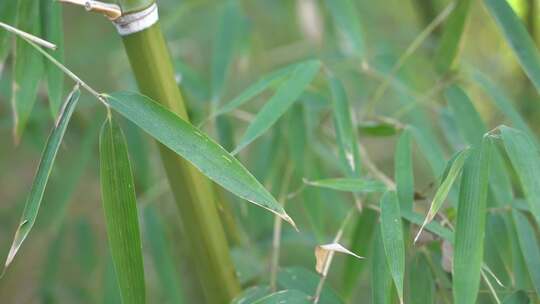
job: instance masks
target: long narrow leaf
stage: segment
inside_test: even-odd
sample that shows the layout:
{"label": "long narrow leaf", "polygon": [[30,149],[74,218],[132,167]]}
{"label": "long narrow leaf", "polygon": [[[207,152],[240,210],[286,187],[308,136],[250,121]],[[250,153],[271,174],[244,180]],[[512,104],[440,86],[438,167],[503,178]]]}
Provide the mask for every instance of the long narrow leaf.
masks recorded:
{"label": "long narrow leaf", "polygon": [[272,87],[281,82],[291,74],[295,70],[299,63],[293,64],[272,72],[270,74],[262,76],[259,80],[250,86],[246,89],[238,96],[217,110],[214,115],[216,116],[228,113],[239,107],[247,102],[264,91]]}
{"label": "long narrow leaf", "polygon": [[[7,24],[14,24],[17,16],[17,12],[18,0],[14,0],[10,1],[2,1],[0,4],[0,22],[3,22]],[[4,30],[0,30],[0,66],[4,60],[8,53],[10,46],[8,42],[10,37],[8,32]],[[0,72],[1,75],[1,69]]]}
{"label": "long narrow leaf", "polygon": [[67,98],[55,127],[50,134],[43,152],[37,172],[21,218],[19,226],[17,230],[7,258],[4,266],[7,268],[15,256],[23,242],[28,235],[35,222],[43,196],[54,162],[56,156],[71,117],[79,99],[80,92],[77,86]]}
{"label": "long narrow leaf", "polygon": [[440,73],[446,73],[451,69],[457,58],[460,48],[460,44],[466,24],[473,0],[457,0],[456,5],[446,22],[444,26],[444,29],[436,55],[435,60],[436,66]]}
{"label": "long narrow leaf", "polygon": [[540,223],[540,156],[538,152],[538,148],[530,138],[525,133],[505,126],[501,126],[500,130],[505,149],[517,174],[530,209],[537,223]]}
{"label": "long narrow leaf", "polygon": [[532,282],[537,295],[540,296],[540,249],[538,239],[534,228],[526,217],[518,211],[512,211],[513,220],[515,225],[522,254],[526,264]]}
{"label": "long narrow leaf", "polygon": [[[16,39],[15,61],[13,66],[14,72],[14,80],[12,96],[12,104],[14,116],[14,138],[18,142],[23,133],[37,97],[37,92],[39,83],[43,70],[43,64],[41,55],[34,50],[27,42],[20,38]],[[23,31],[36,35],[40,35],[39,12],[39,5],[35,5],[35,1],[29,0],[19,0],[19,5],[18,28]]]}
{"label": "long narrow leaf", "polygon": [[145,303],[145,289],[142,253],[134,185],[127,149],[127,145],[123,133],[118,124],[109,116],[102,127],[100,138],[100,172],[102,199],[110,249],[123,303]]}
{"label": "long narrow leaf", "polygon": [[540,55],[534,42],[519,18],[506,0],[484,0],[484,3],[495,20],[510,46],[516,55],[521,66],[538,91],[540,92]]}
{"label": "long narrow leaf", "polygon": [[395,286],[401,303],[403,303],[403,290],[405,267],[405,250],[403,234],[403,228],[398,200],[395,192],[386,192],[381,199],[381,235],[387,262]]}
{"label": "long narrow leaf", "polygon": [[418,238],[427,224],[431,222],[445,201],[455,181],[461,172],[463,166],[470,150],[466,149],[461,151],[456,154],[454,158],[450,161],[451,163],[450,168],[439,188],[437,190],[431,203],[430,208],[422,225],[415,239],[415,243]]}
{"label": "long narrow leaf", "polygon": [[338,30],[345,35],[349,46],[350,45],[354,55],[360,57],[364,55],[365,49],[364,35],[358,10],[353,0],[325,0],[325,3],[329,10],[336,25]]}
{"label": "long narrow leaf", "polygon": [[234,194],[279,215],[280,217],[294,225],[294,223],[274,197],[250,174],[241,163],[206,135],[176,115],[150,99],[137,93],[119,92],[106,97],[112,108],[137,125],[167,147],[190,162],[204,174]]}
{"label": "long narrow leaf", "polygon": [[374,239],[371,279],[372,299],[372,304],[388,304],[392,303],[393,294],[392,283],[392,278],[387,261],[387,257],[386,257],[380,229],[378,229]]}
{"label": "long narrow leaf", "polygon": [[361,173],[361,166],[357,135],[356,130],[353,126],[353,121],[345,89],[340,81],[333,76],[329,76],[329,81],[332,94],[332,102],[337,141],[340,149],[340,157],[344,167],[346,168],[347,174],[351,177],[359,177]]}
{"label": "long narrow leaf", "polygon": [[489,138],[485,137],[480,146],[473,148],[470,156],[466,161],[463,170],[457,214],[457,220],[455,234],[455,245],[453,267],[453,293],[455,303],[472,304],[476,302],[480,281],[480,274],[483,258],[483,251],[486,216],[487,187],[488,181],[491,144]]}
{"label": "long narrow leaf", "polygon": [[359,178],[355,179],[351,178],[336,178],[334,179],[327,179],[312,181],[305,181],[306,184],[312,186],[331,189],[341,191],[359,193],[382,192],[386,190],[386,186],[382,183],[378,181],[374,180],[368,180]]}
{"label": "long narrow leaf", "polygon": [[257,114],[255,118],[248,127],[240,142],[232,154],[236,154],[254,140],[261,135],[273,125],[301,95],[306,88],[313,80],[319,71],[322,62],[315,60],[311,60],[297,67],[289,79],[278,88],[276,92]]}
{"label": "long narrow leaf", "polygon": [[406,129],[399,138],[397,145],[395,156],[395,172],[396,188],[401,210],[412,210],[414,197],[414,180],[412,154],[412,147],[410,131]]}

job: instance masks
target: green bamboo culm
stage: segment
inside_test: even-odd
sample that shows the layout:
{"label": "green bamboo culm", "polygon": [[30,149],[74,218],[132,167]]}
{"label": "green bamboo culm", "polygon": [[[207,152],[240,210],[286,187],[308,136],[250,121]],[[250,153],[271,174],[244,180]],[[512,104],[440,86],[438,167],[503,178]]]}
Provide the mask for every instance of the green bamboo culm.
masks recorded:
{"label": "green bamboo culm", "polygon": [[[181,215],[183,229],[188,242],[186,246],[190,251],[192,259],[191,265],[196,269],[199,285],[203,292],[207,303],[227,303],[241,290],[235,273],[226,238],[217,208],[218,204],[214,190],[210,181],[191,165],[164,146],[160,145],[162,159],[172,191]],[[185,120],[189,120],[187,113],[180,91],[176,82],[170,55],[160,27],[158,22],[149,28],[123,37],[124,46],[141,93],[159,102]],[[154,1],[144,0],[122,0],[118,2],[124,13],[136,11],[151,5]]]}

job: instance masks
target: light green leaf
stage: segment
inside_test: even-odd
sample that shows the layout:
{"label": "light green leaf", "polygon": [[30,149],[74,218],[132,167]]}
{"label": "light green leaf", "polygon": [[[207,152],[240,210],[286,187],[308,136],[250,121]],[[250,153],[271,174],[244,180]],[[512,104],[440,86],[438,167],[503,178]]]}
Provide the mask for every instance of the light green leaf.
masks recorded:
{"label": "light green leaf", "polygon": [[69,96],[64,104],[63,108],[54,128],[50,134],[44,149],[27,201],[17,230],[7,258],[5,264],[5,269],[9,266],[22,244],[28,235],[35,222],[43,196],[56,156],[71,117],[79,99],[80,93],[77,85]]}
{"label": "light green leaf", "polygon": [[539,93],[540,91],[540,55],[534,42],[519,18],[506,0],[484,0],[484,2],[489,11],[494,18],[498,26],[503,33],[510,46],[516,55],[521,66]]}
{"label": "light green leaf", "polygon": [[[365,208],[359,216],[354,222],[356,223],[352,234],[351,241],[350,250],[361,256],[367,257],[371,252],[373,241],[377,226],[378,214],[373,210]],[[342,288],[343,292],[342,293],[346,299],[349,299],[352,295],[354,288],[358,286],[358,281],[360,276],[368,263],[358,263],[357,257],[347,256],[346,258],[343,277]]]}
{"label": "light green leaf", "polygon": [[385,253],[389,270],[393,280],[401,303],[403,303],[403,290],[405,267],[405,250],[403,232],[403,228],[399,204],[397,197],[395,192],[386,191],[381,199],[381,235]]}
{"label": "light green leaf", "polygon": [[328,78],[332,94],[332,100],[334,120],[335,129],[337,140],[339,146],[340,158],[344,168],[346,168],[347,175],[351,177],[359,177],[361,174],[361,164],[358,143],[358,136],[356,130],[353,126],[353,120],[345,89],[340,81],[334,76],[330,75]]}
{"label": "light green leaf", "polygon": [[[43,72],[43,64],[41,55],[32,48],[33,47],[21,38],[16,39],[15,61],[13,66],[14,72],[14,80],[12,96],[12,104],[14,116],[14,137],[17,143],[23,133],[37,97],[38,86]],[[19,5],[18,10],[19,14],[17,27],[21,30],[39,36],[40,32],[39,15],[39,5],[35,5],[35,1],[29,0],[19,0]]]}
{"label": "light green leaf", "polygon": [[[7,24],[14,24],[17,17],[18,0],[12,0],[10,1],[2,1],[0,4],[0,22],[3,22]],[[9,33],[4,30],[0,30],[0,65],[2,65],[4,60],[8,53],[10,49],[9,37],[10,37]],[[0,73],[1,75],[1,68]]]}
{"label": "light green leaf", "polygon": [[375,235],[374,242],[371,278],[372,300],[372,304],[391,304],[393,299],[392,278],[389,268],[381,236],[381,232],[379,229]]}
{"label": "light green leaf", "polygon": [[[63,25],[62,10],[62,4],[56,0],[40,0],[41,10],[41,26],[43,38],[48,41],[55,44],[58,47],[54,50],[47,50],[49,54],[59,62],[63,64],[64,52]],[[45,64],[48,90],[49,104],[52,116],[56,118],[61,105],[64,86],[64,73],[50,61],[46,59]]]}
{"label": "light green leaf", "polygon": [[526,217],[518,211],[514,210],[512,213],[514,224],[515,225],[522,254],[524,259],[532,282],[537,295],[540,296],[540,249],[537,236],[534,228]]}
{"label": "light green leaf", "polygon": [[449,162],[450,166],[448,171],[446,175],[441,184],[437,190],[431,203],[430,208],[422,225],[417,234],[415,238],[415,242],[421,234],[425,226],[432,221],[435,216],[442,206],[446,199],[455,181],[461,172],[466,159],[467,159],[469,153],[468,149],[458,152]]}
{"label": "light green leaf", "polygon": [[443,74],[451,70],[458,56],[460,48],[461,41],[473,0],[456,0],[456,4],[452,12],[444,25],[444,29],[440,41],[435,57],[435,64],[438,71]]}
{"label": "light green leaf", "polygon": [[216,31],[215,39],[212,56],[212,69],[211,73],[212,77],[212,102],[218,102],[223,92],[228,72],[234,56],[234,52],[238,41],[241,18],[239,4],[234,0],[230,0],[225,3],[223,10],[223,14],[219,23],[219,27]]}
{"label": "light green leaf", "polygon": [[275,86],[283,81],[292,74],[301,63],[296,63],[279,69],[261,77],[258,81],[251,85],[246,89],[238,96],[217,110],[214,116],[216,116],[228,113],[241,106],[256,96],[260,94],[264,91]]}
{"label": "light green leaf", "polygon": [[409,294],[410,300],[406,303],[427,304],[438,303],[435,299],[435,280],[431,272],[428,261],[424,254],[418,253],[414,258],[411,264],[411,269],[414,269],[408,273],[409,278],[410,290]]}
{"label": "light green leaf", "polygon": [[396,122],[388,120],[375,120],[371,121],[362,121],[357,124],[360,134],[363,135],[377,137],[383,137],[392,136],[398,134],[403,127]]}
{"label": "light green leaf", "polygon": [[529,304],[530,300],[526,292],[521,290],[518,290],[505,298],[502,303],[505,304]]}
{"label": "light green leaf", "polygon": [[395,156],[395,172],[396,188],[401,210],[412,210],[414,197],[414,179],[411,137],[410,131],[406,129],[399,138],[397,145]]}
{"label": "light green leaf", "polygon": [[[278,286],[283,289],[297,290],[309,295],[314,295],[320,280],[320,276],[311,271],[301,267],[289,267],[279,271],[278,276]],[[342,303],[342,302],[334,291],[326,284],[321,294],[319,303],[326,303],[331,304]]]}
{"label": "light green leaf", "polygon": [[281,206],[275,199],[244,167],[241,163],[205,134],[149,98],[136,93],[124,92],[119,92],[107,97],[108,102],[112,108],[131,121],[164,145],[190,162],[208,177],[234,194],[266,209],[278,215],[287,221],[294,225],[294,223]]}
{"label": "light green leaf", "polygon": [[540,157],[538,148],[530,138],[523,132],[501,125],[500,130],[505,149],[517,174],[530,209],[537,223],[540,223]]}
{"label": "light green leaf", "polygon": [[249,304],[254,302],[259,299],[264,297],[271,293],[271,290],[269,286],[263,285],[261,286],[254,286],[244,290],[241,294],[235,297],[231,302],[231,304]]}
{"label": "light green leaf", "polygon": [[334,22],[339,31],[346,37],[348,44],[352,50],[354,55],[360,57],[364,55],[365,49],[364,35],[357,8],[354,1],[350,0],[325,0],[325,3],[331,14]]}
{"label": "light green leaf", "polygon": [[293,304],[308,304],[312,303],[310,296],[300,291],[296,290],[283,290],[271,294],[260,299],[252,303],[255,304],[278,304],[282,303]]}
{"label": "light green leaf", "polygon": [[123,303],[145,303],[145,293],[144,272],[137,209],[133,179],[126,143],[123,133],[116,121],[109,116],[102,127],[100,137],[100,172],[102,199],[110,250]]}
{"label": "light green leaf", "polygon": [[453,267],[453,293],[455,303],[472,304],[476,302],[480,281],[480,274],[483,258],[483,251],[485,230],[487,190],[491,149],[491,145],[489,137],[484,137],[482,144],[471,149],[471,154],[465,162],[461,182],[457,214],[457,221],[455,229],[455,241]]}
{"label": "light green leaf", "polygon": [[359,178],[334,178],[330,179],[325,179],[313,181],[304,181],[307,185],[324,188],[340,191],[349,192],[359,193],[382,192],[386,190],[386,186],[382,183],[376,180],[371,180]]}
{"label": "light green leaf", "polygon": [[248,127],[240,142],[232,154],[236,154],[241,150],[271,127],[301,95],[306,88],[313,80],[320,70],[321,62],[317,60],[312,60],[298,66],[294,71],[290,78],[281,85],[279,87],[276,92],[257,114],[255,118]]}
{"label": "light green leaf", "polygon": [[457,125],[458,125],[460,132],[466,142],[472,145],[479,145],[482,140],[484,133],[487,131],[484,123],[466,93],[461,88],[456,85],[453,85],[445,90],[444,94]]}
{"label": "light green leaf", "polygon": [[482,88],[487,94],[497,107],[502,114],[508,117],[514,127],[525,132],[533,139],[537,142],[536,138],[534,134],[529,127],[527,123],[522,116],[515,107],[512,102],[502,89],[490,80],[487,75],[483,74],[478,71],[473,71],[472,74],[474,79]]}
{"label": "light green leaf", "polygon": [[145,239],[148,243],[149,247],[154,263],[159,280],[160,286],[170,303],[174,303],[179,304],[184,303],[183,293],[174,262],[171,256],[166,236],[166,230],[158,213],[153,206],[150,206],[145,208],[143,213],[145,234]]}
{"label": "light green leaf", "polygon": [[[443,239],[447,240],[452,243],[454,242],[454,236],[453,232],[444,227],[436,221],[432,221],[425,226],[424,229],[429,231],[442,238]],[[421,225],[423,223],[424,217],[416,212],[405,210],[401,210],[401,217],[411,223],[413,223],[417,225]]]}

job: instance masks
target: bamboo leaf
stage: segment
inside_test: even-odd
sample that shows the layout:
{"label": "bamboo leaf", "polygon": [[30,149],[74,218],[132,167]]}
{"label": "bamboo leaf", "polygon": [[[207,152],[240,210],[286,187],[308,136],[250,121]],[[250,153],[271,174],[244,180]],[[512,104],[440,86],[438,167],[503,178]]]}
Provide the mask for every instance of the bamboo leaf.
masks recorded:
{"label": "bamboo leaf", "polygon": [[334,22],[339,31],[346,37],[348,44],[352,50],[353,54],[361,58],[364,55],[365,49],[364,35],[357,8],[354,1],[348,0],[325,0],[325,4],[328,8],[332,16]]}
{"label": "bamboo leaf", "polygon": [[[55,44],[58,48],[53,51],[48,49],[49,54],[58,61],[62,63],[64,56],[63,22],[62,13],[62,4],[55,0],[41,0],[41,26],[44,39]],[[48,91],[49,103],[52,116],[56,118],[61,105],[64,86],[64,73],[51,62],[47,60],[45,64]]]}
{"label": "bamboo leaf", "polygon": [[461,172],[466,159],[467,159],[469,153],[468,149],[458,152],[449,162],[450,164],[448,172],[436,192],[431,203],[430,208],[416,236],[414,241],[416,242],[418,238],[421,234],[425,226],[433,220],[435,216],[442,206],[446,199],[455,181]]}
{"label": "bamboo leaf", "polygon": [[412,155],[411,133],[406,129],[399,138],[397,145],[395,157],[395,172],[396,188],[401,210],[412,210],[414,197],[414,177]]}
{"label": "bamboo leaf", "polygon": [[326,277],[328,270],[327,266],[328,264],[328,260],[331,255],[336,252],[345,254],[354,257],[358,259],[364,259],[364,258],[352,252],[338,243],[332,243],[328,244],[318,245],[315,247],[316,267],[316,271]]}
{"label": "bamboo leaf", "polygon": [[465,162],[461,182],[457,214],[457,220],[455,234],[455,245],[453,267],[453,289],[454,301],[457,303],[476,303],[480,280],[480,274],[483,258],[483,250],[485,230],[486,214],[487,187],[488,183],[491,145],[489,141],[489,137],[484,137],[482,143],[471,150],[471,154]]}
{"label": "bamboo leaf", "polygon": [[134,186],[131,168],[128,155],[127,146],[123,133],[118,124],[109,116],[103,125],[100,136],[100,172],[102,199],[105,216],[109,246],[123,303],[145,303],[145,289],[142,253]]}
{"label": "bamboo leaf", "polygon": [[[437,221],[432,221],[425,226],[424,229],[429,231],[440,237],[445,240],[447,240],[452,243],[454,242],[454,236],[453,232],[444,227]],[[418,225],[422,224],[424,220],[423,216],[413,211],[401,210],[401,217],[411,223]]]}
{"label": "bamboo leaf", "polygon": [[378,181],[374,180],[370,180],[358,178],[334,178],[330,179],[325,179],[313,181],[304,181],[307,185],[335,190],[339,191],[359,193],[382,192],[386,190],[386,186],[382,183]]}
{"label": "bamboo leaf", "polygon": [[[18,0],[13,0],[11,1],[2,1],[0,4],[0,22],[3,22],[7,24],[14,24],[17,17]],[[9,40],[9,36],[8,31],[0,30],[0,65],[2,65],[4,60],[8,53],[10,48]],[[1,75],[1,68],[0,73]]]}
{"label": "bamboo leaf", "polygon": [[[37,92],[39,83],[43,70],[43,64],[41,56],[26,42],[21,38],[16,38],[15,61],[13,66],[14,72],[14,80],[12,96],[12,104],[14,116],[14,137],[16,142],[18,142],[23,133],[37,97]],[[39,5],[35,5],[35,1],[29,0],[19,0],[18,13],[19,11],[18,22],[18,28],[23,31],[36,35],[40,34],[39,13]]]}
{"label": "bamboo leaf", "polygon": [[522,291],[523,290],[519,290],[515,292],[506,297],[503,301],[503,304],[529,304],[530,300],[526,292]]}
{"label": "bamboo leaf", "polygon": [[520,182],[531,212],[535,218],[536,222],[540,224],[540,156],[538,152],[538,148],[530,138],[525,133],[505,126],[500,126],[500,130],[505,149],[516,172]]}
{"label": "bamboo leaf", "polygon": [[[309,270],[301,267],[292,267],[288,267],[283,269],[278,272],[278,286],[283,289],[292,289],[297,290],[309,295],[315,294],[321,277]],[[335,291],[329,286],[325,285],[322,290],[319,303],[342,303]]]}
{"label": "bamboo leaf", "polygon": [[35,222],[43,196],[56,156],[71,117],[79,99],[80,93],[77,85],[69,96],[64,104],[63,108],[54,128],[51,132],[48,138],[31,188],[21,219],[8,255],[5,264],[5,270],[10,264],[24,241],[28,235]]}
{"label": "bamboo leaf", "polygon": [[512,213],[514,224],[516,228],[518,239],[523,257],[525,261],[530,277],[537,295],[540,296],[540,249],[537,236],[534,228],[526,217],[518,211],[514,210]]}
{"label": "bamboo leaf", "polygon": [[241,106],[256,96],[260,94],[264,91],[275,86],[283,81],[292,74],[301,63],[296,63],[279,69],[261,77],[258,81],[251,85],[247,88],[239,95],[216,111],[215,116],[216,116],[228,113]]}
{"label": "bamboo leaf", "polygon": [[466,93],[459,87],[454,84],[445,90],[445,97],[449,104],[450,109],[462,135],[466,142],[472,145],[479,145],[483,138],[483,134],[487,131],[484,123]]}
{"label": "bamboo leaf", "polygon": [[222,94],[229,68],[234,57],[234,53],[238,40],[239,35],[240,23],[242,16],[240,15],[238,3],[234,0],[230,0],[225,3],[223,14],[220,21],[219,26],[216,32],[215,41],[212,56],[212,82],[212,101],[217,102]]}
{"label": "bamboo leaf", "polygon": [[392,291],[392,278],[387,261],[381,235],[380,229],[376,234],[374,240],[373,256],[371,276],[372,302],[374,304],[388,304],[392,303],[393,294]]}
{"label": "bamboo leaf", "polygon": [[166,232],[161,219],[157,211],[151,206],[144,208],[144,226],[146,234],[146,241],[148,242],[155,266],[163,291],[167,296],[168,300],[172,303],[180,304],[184,302],[183,294],[176,270],[174,262],[170,255],[169,248],[166,237]]}
{"label": "bamboo leaf", "polygon": [[384,249],[389,270],[393,280],[401,303],[403,303],[403,287],[405,268],[405,251],[401,216],[398,199],[395,192],[386,192],[381,199],[381,236]]}
{"label": "bamboo leaf", "polygon": [[255,118],[248,127],[236,149],[231,154],[236,154],[241,150],[271,127],[301,95],[306,88],[313,80],[320,70],[321,62],[316,60],[311,60],[297,67],[294,71],[290,78],[279,87],[276,92],[257,114]]}
{"label": "bamboo leaf", "polygon": [[443,33],[435,57],[435,64],[438,71],[443,74],[451,70],[458,56],[461,41],[473,0],[457,0],[455,7],[445,23]]}
{"label": "bamboo leaf", "polygon": [[403,127],[397,122],[385,119],[385,120],[362,121],[357,124],[360,134],[369,136],[378,137],[384,137],[391,136],[395,135],[399,133]]}
{"label": "bamboo leaf", "polygon": [[273,293],[258,300],[252,303],[255,304],[278,304],[282,303],[295,304],[309,304],[313,302],[310,300],[310,296],[300,291],[290,289],[292,290],[284,290]]}
{"label": "bamboo leaf", "polygon": [[176,115],[150,99],[137,93],[119,92],[106,97],[112,108],[131,121],[164,145],[190,162],[204,174],[217,183],[234,194],[266,209],[278,215],[293,225],[294,223],[281,206],[273,197],[245,168],[241,163],[206,135]]}
{"label": "bamboo leaf", "polygon": [[426,257],[422,254],[418,253],[415,257],[412,262],[411,269],[414,270],[409,272],[410,295],[410,299],[408,303],[429,304],[436,303],[435,296],[435,279],[434,279]]}
{"label": "bamboo leaf", "polygon": [[340,149],[340,158],[349,177],[359,177],[361,173],[361,164],[358,143],[358,136],[354,127],[353,121],[345,89],[340,81],[333,76],[328,76],[332,95],[332,100],[334,120],[337,140]]}
{"label": "bamboo leaf", "polygon": [[[373,210],[365,208],[355,222],[356,224],[351,239],[351,243],[350,247],[352,251],[357,253],[361,256],[367,256],[371,251],[373,240],[377,225],[376,220],[377,222],[378,217],[377,213]],[[349,298],[352,294],[353,290],[357,285],[359,278],[367,263],[358,263],[355,257],[347,257],[345,263],[343,279],[342,286],[343,284],[343,293],[345,298]]]}
{"label": "bamboo leaf", "polygon": [[269,286],[261,285],[263,286],[254,286],[244,290],[241,294],[234,298],[231,302],[231,304],[245,304],[252,303],[259,299],[264,297],[271,293],[271,290]]}
{"label": "bamboo leaf", "polygon": [[504,91],[499,88],[499,86],[494,83],[489,79],[487,75],[483,74],[478,71],[473,71],[473,78],[489,96],[494,103],[502,114],[508,117],[514,127],[525,132],[533,139],[537,142],[534,134],[529,127],[526,121],[522,117],[509,98]]}
{"label": "bamboo leaf", "polygon": [[540,93],[540,55],[534,42],[519,18],[506,0],[483,0],[486,6],[512,49],[516,55],[521,66],[537,90]]}

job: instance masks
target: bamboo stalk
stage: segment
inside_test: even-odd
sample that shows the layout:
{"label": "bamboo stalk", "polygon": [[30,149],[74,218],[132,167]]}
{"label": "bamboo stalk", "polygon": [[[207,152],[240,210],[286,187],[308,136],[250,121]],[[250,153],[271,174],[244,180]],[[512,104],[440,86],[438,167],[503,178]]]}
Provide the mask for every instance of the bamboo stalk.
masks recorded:
{"label": "bamboo stalk", "polygon": [[[241,290],[236,277],[226,238],[217,208],[218,204],[214,190],[210,181],[195,168],[164,146],[160,146],[161,155],[173,194],[181,214],[184,232],[189,242],[187,246],[191,251],[192,260],[190,264],[195,265],[202,289],[208,303],[227,303]],[[175,80],[174,72],[169,53],[160,27],[159,22],[149,28],[123,37],[124,46],[140,90],[144,94],[161,103],[184,119],[189,120],[181,94]],[[141,10],[154,2],[149,0],[123,0],[118,2],[124,13]]]}

